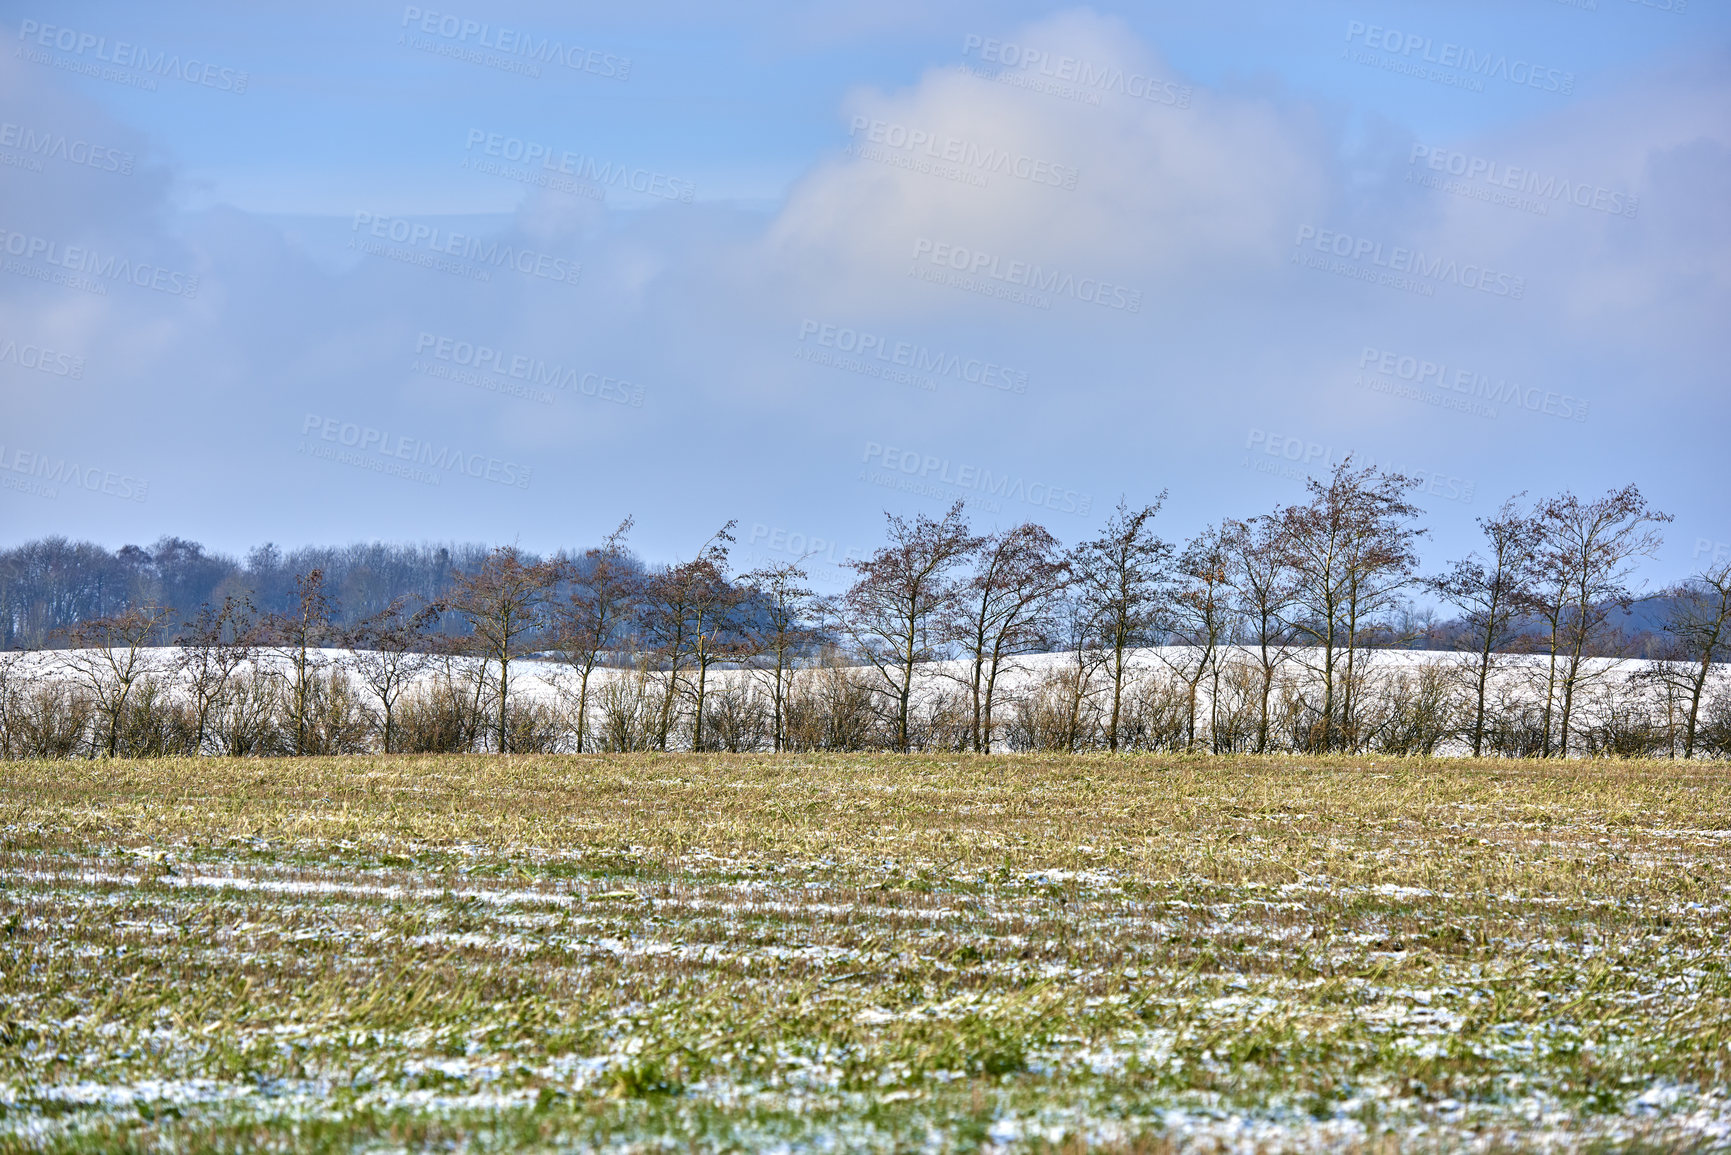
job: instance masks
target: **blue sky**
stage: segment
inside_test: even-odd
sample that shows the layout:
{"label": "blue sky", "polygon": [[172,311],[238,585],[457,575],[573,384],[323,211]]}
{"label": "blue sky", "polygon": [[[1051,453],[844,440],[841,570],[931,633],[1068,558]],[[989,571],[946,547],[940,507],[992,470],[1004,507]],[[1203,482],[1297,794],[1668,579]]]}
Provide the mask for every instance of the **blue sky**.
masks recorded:
{"label": "blue sky", "polygon": [[646,557],[688,556],[722,520],[737,518],[748,562],[812,548],[837,558],[875,543],[884,512],[938,511],[962,496],[983,526],[1039,518],[1067,541],[1090,532],[1113,502],[1168,492],[1168,535],[1301,498],[1303,477],[1347,453],[1422,475],[1432,562],[1459,551],[1505,496],[1637,484],[1676,518],[1655,576],[1677,576],[1731,540],[1725,319],[1731,312],[1731,15],[1699,0],[1513,0],[1498,4],[1340,4],[633,4],[0,5],[0,242],[0,540],[59,533],[117,544],[179,533],[221,548],[372,539],[516,541],[533,548],[592,542],[629,512]]}

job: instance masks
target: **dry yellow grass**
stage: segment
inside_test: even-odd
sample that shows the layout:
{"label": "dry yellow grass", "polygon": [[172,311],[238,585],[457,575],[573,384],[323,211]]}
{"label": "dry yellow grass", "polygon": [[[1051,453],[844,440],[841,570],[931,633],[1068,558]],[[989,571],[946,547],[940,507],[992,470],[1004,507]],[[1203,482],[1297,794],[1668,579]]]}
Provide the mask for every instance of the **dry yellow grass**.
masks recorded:
{"label": "dry yellow grass", "polygon": [[474,757],[0,764],[4,1145],[50,1148],[424,1145],[817,1146],[854,1148],[1191,1144],[1282,1148],[1474,1143],[1702,1146],[1731,1143],[1731,978],[1725,948],[1731,890],[1731,774],[1724,765],[1281,759],[668,756],[575,759]]}

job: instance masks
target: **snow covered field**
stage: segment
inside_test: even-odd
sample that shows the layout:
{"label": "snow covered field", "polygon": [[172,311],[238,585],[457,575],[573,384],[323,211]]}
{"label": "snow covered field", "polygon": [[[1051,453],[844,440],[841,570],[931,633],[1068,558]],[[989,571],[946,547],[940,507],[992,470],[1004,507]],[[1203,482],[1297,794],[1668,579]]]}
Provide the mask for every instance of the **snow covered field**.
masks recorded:
{"label": "snow covered field", "polygon": [[0,1021],[0,1145],[52,1150],[232,1147],[438,1149],[1032,1150],[1078,1140],[1094,1149],[1230,1149],[1720,1147],[1731,1143],[1731,981],[1723,951],[1731,920],[1731,784],[1722,767],[1655,763],[1479,764],[1394,760],[631,755],[590,759],[466,757],[12,763],[0,768]]}

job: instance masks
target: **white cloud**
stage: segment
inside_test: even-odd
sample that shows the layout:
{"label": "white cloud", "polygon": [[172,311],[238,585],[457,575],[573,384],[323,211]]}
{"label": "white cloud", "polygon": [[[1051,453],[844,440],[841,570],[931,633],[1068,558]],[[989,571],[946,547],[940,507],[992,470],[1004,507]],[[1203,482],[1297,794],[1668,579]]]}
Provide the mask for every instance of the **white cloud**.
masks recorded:
{"label": "white cloud", "polygon": [[[838,118],[852,145],[877,151],[827,160],[796,187],[768,238],[772,253],[793,269],[800,291],[893,313],[907,298],[906,271],[917,238],[957,244],[999,257],[1065,267],[1079,274],[1139,280],[1151,296],[1183,295],[1279,261],[1296,221],[1312,217],[1329,195],[1325,144],[1309,117],[1260,98],[1207,92],[1185,81],[1116,21],[1079,11],[1030,25],[1014,38],[1019,45],[1039,47],[1053,64],[1067,56],[1106,81],[1081,90],[1100,99],[1098,105],[938,67],[904,92],[855,91]],[[944,163],[946,145],[950,156],[1008,156],[1013,164],[1048,163],[1075,187],[1065,188],[1050,175],[1026,180],[962,160],[945,170],[986,177],[987,188],[880,160]],[[969,63],[992,72],[1002,67],[974,55]],[[1132,96],[1151,87],[1165,102]],[[1024,80],[1039,73],[1010,70]]]}

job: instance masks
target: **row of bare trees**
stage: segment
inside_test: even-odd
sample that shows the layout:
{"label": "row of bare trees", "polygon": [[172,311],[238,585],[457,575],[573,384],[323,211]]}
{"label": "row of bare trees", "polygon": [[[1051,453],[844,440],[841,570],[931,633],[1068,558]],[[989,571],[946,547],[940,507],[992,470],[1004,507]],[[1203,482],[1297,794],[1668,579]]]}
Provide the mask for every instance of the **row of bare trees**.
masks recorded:
{"label": "row of bare trees", "polygon": [[[1435,575],[1420,572],[1414,478],[1346,462],[1309,486],[1306,500],[1246,520],[1226,519],[1177,544],[1154,531],[1164,495],[1145,505],[1119,504],[1096,536],[1066,549],[1038,523],[977,533],[959,502],[941,516],[887,517],[885,544],[851,566],[856,579],[840,597],[818,598],[797,561],[733,573],[734,522],[721,527],[688,561],[647,568],[628,551],[629,518],[595,548],[543,559],[504,546],[460,571],[437,599],[398,600],[344,627],[320,569],[298,575],[290,608],[260,615],[243,595],[204,606],[173,629],[171,610],[144,604],[73,626],[57,666],[70,685],[45,688],[40,654],[0,657],[0,757],[63,749],[107,756],[144,752],[291,754],[463,750],[934,748],[1277,750],[1521,753],[1548,757],[1638,747],[1691,757],[1718,750],[1724,662],[1731,651],[1731,567],[1718,566],[1662,593],[1663,631],[1637,678],[1616,661],[1637,565],[1656,554],[1665,521],[1633,486],[1590,500],[1567,494],[1530,503],[1514,498],[1481,524],[1482,547]],[[1392,670],[1376,652],[1417,643],[1451,651],[1435,668]],[[1442,627],[1413,613],[1412,600],[1430,595],[1454,613]],[[533,656],[542,691],[524,695],[519,663]]]}

